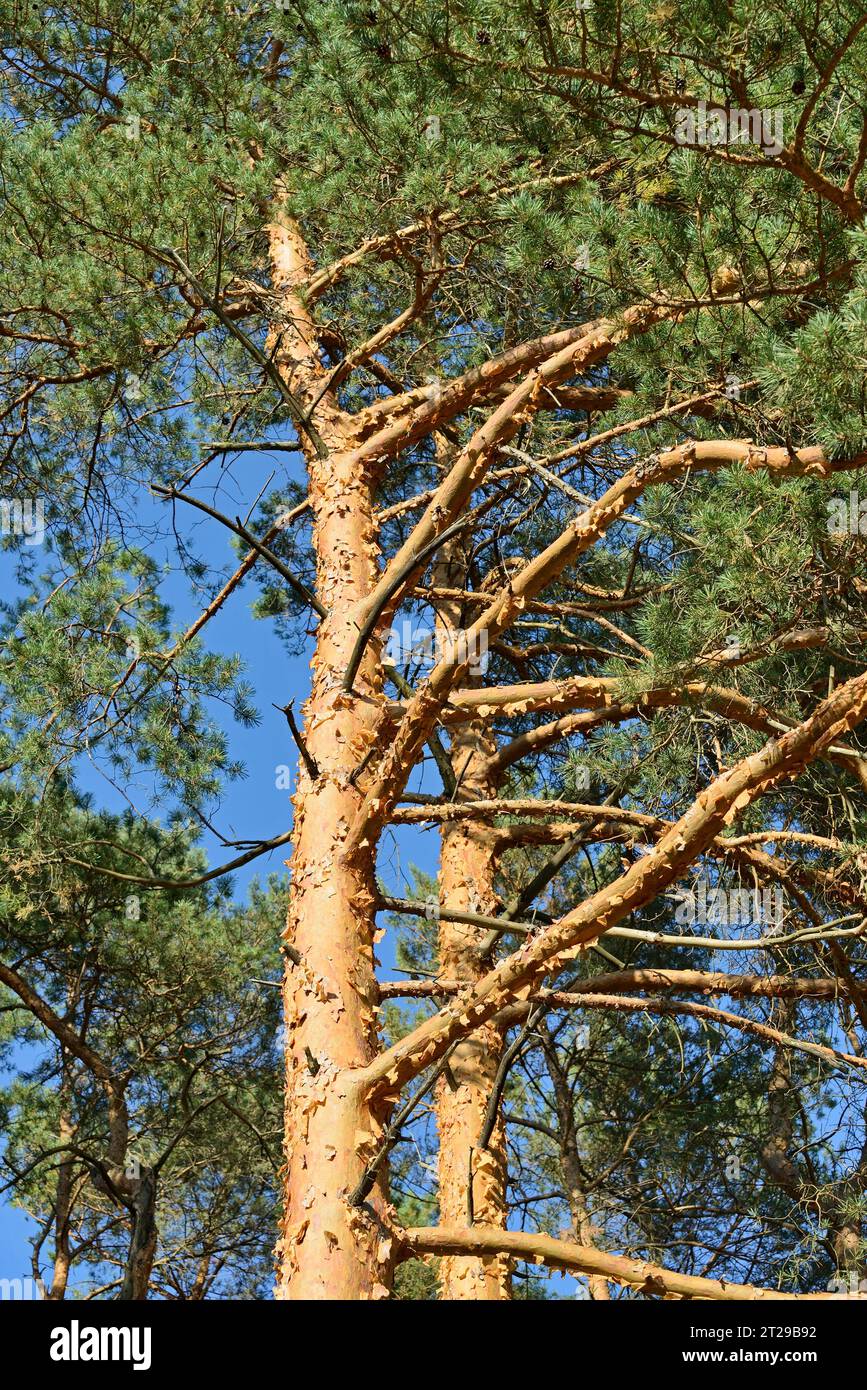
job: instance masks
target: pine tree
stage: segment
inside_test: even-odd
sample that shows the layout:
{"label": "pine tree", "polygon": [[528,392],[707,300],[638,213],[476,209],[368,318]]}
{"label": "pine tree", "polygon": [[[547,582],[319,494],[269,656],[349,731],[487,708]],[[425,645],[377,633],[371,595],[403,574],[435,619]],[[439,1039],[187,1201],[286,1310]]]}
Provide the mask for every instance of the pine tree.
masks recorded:
{"label": "pine tree", "polygon": [[[791,3],[766,13],[708,4],[365,4],[286,0],[247,12],[215,5],[10,12],[4,23],[2,326],[3,529],[17,574],[4,611],[2,760],[7,792],[28,829],[9,829],[5,853],[11,883],[27,836],[22,898],[40,951],[53,949],[40,874],[77,872],[169,904],[292,838],[285,954],[286,1088],[278,1291],[281,1298],[388,1299],[401,1263],[434,1256],[444,1297],[504,1298],[521,1259],[574,1271],[595,1300],[621,1288],[653,1295],[754,1297],[761,1283],[801,1296],[863,1272],[864,1144],[858,1100],[867,1012],[857,942],[864,923],[864,559],[858,479],[866,460],[863,388],[866,19],[852,0],[807,17]],[[294,656],[313,651],[305,710],[265,716],[282,764],[298,745],[293,821],[214,870],[185,864],[192,824],[208,824],[237,767],[216,705],[250,726],[264,715],[234,653],[221,654],[208,626],[250,575],[259,585],[251,621],[274,622]],[[45,807],[74,787],[86,755],[124,784],[142,775],[184,844],[165,857],[144,815],[108,824],[83,804],[80,851]],[[425,903],[386,891],[386,831],[403,823],[441,827],[441,872]],[[383,914],[426,921],[416,981],[386,981],[373,953]],[[190,519],[233,538],[234,568],[215,576],[184,538]],[[400,1144],[425,1128],[430,1104],[439,1122],[436,1190]],[[186,626],[170,613],[161,565],[168,553],[201,610]],[[265,456],[270,465],[252,512],[238,516],[230,478]],[[238,1066],[254,1107],[265,1093],[260,1054]],[[608,1169],[624,1178],[622,1202],[587,1174]],[[431,1283],[414,1263],[400,1287],[428,1297]],[[695,1125],[683,1096],[718,1091]],[[207,898],[191,931],[209,933]]]}

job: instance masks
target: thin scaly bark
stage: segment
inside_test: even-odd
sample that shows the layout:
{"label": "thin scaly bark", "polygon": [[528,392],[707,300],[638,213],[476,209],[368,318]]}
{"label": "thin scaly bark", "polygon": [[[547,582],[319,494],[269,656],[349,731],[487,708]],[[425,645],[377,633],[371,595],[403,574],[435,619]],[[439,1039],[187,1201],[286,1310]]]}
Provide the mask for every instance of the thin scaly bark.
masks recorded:
{"label": "thin scaly bark", "polygon": [[[436,1105],[439,1146],[438,1168],[440,1220],[448,1227],[467,1221],[469,1182],[474,1219],[488,1227],[506,1227],[506,1154],[504,1129],[499,1119],[486,1149],[477,1147],[502,1049],[502,1036],[495,1023],[486,1024],[459,1043],[450,1059],[449,1072],[438,1083]],[[492,837],[482,822],[470,819],[444,824],[441,834],[440,900],[451,909],[493,913],[496,906]],[[444,1300],[498,1300],[511,1298],[509,1260],[504,1256],[446,1255],[440,1262],[440,1294]],[[450,745],[457,800],[477,800],[495,796],[495,788],[485,776],[494,746],[481,721],[470,721],[458,730]],[[464,983],[476,983],[481,976],[480,948],[486,929],[439,920],[440,975]],[[466,570],[453,546],[437,568],[437,583],[445,587],[462,588]],[[459,607],[446,603],[439,607],[437,631],[440,641],[452,640],[461,627]]]}
{"label": "thin scaly bark", "polygon": [[[353,1081],[352,1071],[374,1057],[376,1039],[373,940],[375,883],[373,845],[364,843],[342,858],[341,845],[363,799],[350,778],[369,747],[373,699],[381,691],[379,669],[372,652],[365,657],[350,695],[342,690],[342,680],[356,635],[355,609],[376,581],[376,555],[371,483],[352,458],[353,424],[326,391],[315,411],[316,427],[330,454],[323,461],[305,438],[317,573],[316,594],[329,612],[318,629],[311,692],[304,709],[303,739],[318,776],[300,759],[294,823],[291,890],[286,938],[300,954],[303,965],[287,964],[285,995],[287,1086],[285,1112],[285,1203],[278,1255],[280,1298],[359,1300],[387,1296],[389,1279],[387,1250],[369,1208],[383,1205],[377,1190],[364,1210],[350,1206],[348,1198],[378,1146],[383,1125]],[[270,228],[272,278],[282,311],[268,342],[278,369],[309,409],[322,392],[324,376],[311,319],[295,291],[310,269],[298,226],[280,209]]]}

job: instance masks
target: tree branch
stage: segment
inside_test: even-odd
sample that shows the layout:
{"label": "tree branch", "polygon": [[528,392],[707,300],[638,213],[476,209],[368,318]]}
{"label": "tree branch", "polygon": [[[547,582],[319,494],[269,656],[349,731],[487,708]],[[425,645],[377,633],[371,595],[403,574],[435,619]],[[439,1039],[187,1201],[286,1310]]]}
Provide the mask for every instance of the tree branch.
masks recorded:
{"label": "tree branch", "polygon": [[621,1285],[632,1287],[652,1297],[731,1301],[773,1301],[797,1299],[822,1299],[848,1297],[867,1299],[867,1295],[798,1294],[677,1273],[644,1260],[608,1254],[594,1248],[557,1240],[544,1234],[475,1226],[467,1229],[438,1227],[408,1229],[401,1233],[403,1259],[419,1255],[465,1255],[486,1256],[502,1254],[578,1274],[596,1274]]}

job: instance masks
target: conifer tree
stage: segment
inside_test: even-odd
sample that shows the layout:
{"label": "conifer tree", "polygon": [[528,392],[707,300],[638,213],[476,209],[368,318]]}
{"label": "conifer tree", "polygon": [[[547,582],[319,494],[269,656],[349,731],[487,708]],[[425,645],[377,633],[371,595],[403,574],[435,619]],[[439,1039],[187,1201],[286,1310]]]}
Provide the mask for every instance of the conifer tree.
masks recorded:
{"label": "conifer tree", "polygon": [[[523,1261],[572,1271],[591,1297],[807,1297],[864,1275],[863,962],[867,683],[860,476],[867,459],[864,394],[867,19],[853,0],[805,16],[800,7],[510,0],[395,5],[293,0],[252,8],[73,4],[46,16],[7,1],[3,43],[2,526],[17,571],[4,614],[0,748],[6,792],[26,820],[32,866],[17,890],[40,925],[40,873],[81,874],[171,903],[290,841],[284,987],[286,1060],[278,1297],[361,1300],[430,1294],[430,1259],[446,1298],[534,1296]],[[139,812],[108,825],[84,803],[80,853],[51,809],[90,758],[123,785],[142,775],[188,845],[238,770],[217,707],[247,724],[262,718],[279,764],[298,753],[292,820],[206,872],[138,847],[155,830]],[[259,585],[249,621],[274,622],[294,659],[313,652],[305,709],[264,712],[239,663],[211,635],[248,576]],[[387,831],[398,824],[440,828],[440,877],[413,898],[388,885]],[[192,517],[236,546],[232,567],[214,575],[186,539]],[[199,616],[183,625],[170,612],[161,567],[165,553],[190,584]],[[404,941],[400,981],[376,965],[381,927]],[[231,478],[258,467],[263,481],[240,516]],[[258,1054],[237,1084],[259,1102]],[[438,1155],[416,1171],[405,1138]],[[34,963],[54,943],[37,924]],[[190,930],[209,932],[207,897]],[[227,986],[215,964],[210,1009]],[[4,850],[15,878],[18,830]]]}

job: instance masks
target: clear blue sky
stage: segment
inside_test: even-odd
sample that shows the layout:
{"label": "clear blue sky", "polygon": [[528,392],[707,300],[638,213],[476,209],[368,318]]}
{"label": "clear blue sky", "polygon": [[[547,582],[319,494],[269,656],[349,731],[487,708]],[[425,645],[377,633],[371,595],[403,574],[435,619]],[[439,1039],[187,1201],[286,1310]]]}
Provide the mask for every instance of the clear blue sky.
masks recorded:
{"label": "clear blue sky", "polygon": [[[223,705],[214,703],[212,712],[229,737],[230,756],[246,765],[247,776],[229,784],[223,804],[213,822],[227,839],[267,839],[283,832],[291,823],[290,791],[276,789],[276,767],[281,764],[295,765],[296,755],[283,714],[271,707],[294,699],[298,708],[308,693],[310,648],[302,656],[290,656],[268,620],[254,621],[249,610],[259,590],[249,578],[205,629],[202,637],[210,651],[241,655],[261,719],[258,725],[248,728],[234,722]],[[303,481],[303,462],[294,455],[245,454],[224,474],[217,494],[202,481],[218,477],[215,464],[198,479],[193,493],[230,516],[245,515],[272,473]],[[414,863],[435,872],[438,841],[436,831],[401,827],[383,837],[380,873],[392,893],[405,894],[410,863]],[[178,503],[176,510],[177,528],[192,551],[226,577],[238,566],[231,533],[214,520]],[[28,1237],[35,1227],[23,1214],[0,1198],[0,1277],[25,1277],[30,1273]],[[191,596],[185,576],[172,572],[166,578],[163,595],[172,608],[175,631],[181,632],[205,605]],[[233,877],[236,898],[243,900],[252,877],[282,871],[288,848],[283,847],[237,871]],[[99,806],[118,811],[126,804],[119,792],[86,762],[80,768],[80,787],[92,793]],[[150,499],[144,489],[137,514],[144,534],[158,515],[168,522],[169,503]],[[214,865],[230,860],[238,851],[225,849],[207,831],[200,840]],[[0,580],[11,586],[12,567],[8,556],[0,555]],[[377,949],[386,969],[394,961],[388,936]],[[132,527],[128,532],[129,544],[140,543]],[[130,788],[132,799],[141,806],[147,802]],[[172,552],[150,550],[158,559]],[[435,790],[437,774],[426,789]],[[417,773],[412,787],[422,786]]]}

